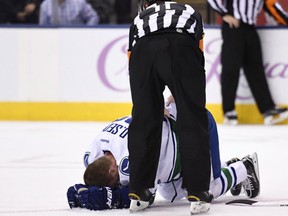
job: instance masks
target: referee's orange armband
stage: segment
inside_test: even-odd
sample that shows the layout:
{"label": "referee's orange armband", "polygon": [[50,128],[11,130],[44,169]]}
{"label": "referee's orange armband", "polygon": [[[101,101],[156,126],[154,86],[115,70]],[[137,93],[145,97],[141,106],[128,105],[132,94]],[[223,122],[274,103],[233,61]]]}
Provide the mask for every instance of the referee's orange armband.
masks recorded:
{"label": "referee's orange armband", "polygon": [[275,0],[267,0],[266,2],[265,0],[266,7],[272,15],[274,18],[279,24],[286,25],[288,24],[281,16],[277,11],[274,6],[277,1]]}
{"label": "referee's orange armband", "polygon": [[203,37],[199,42],[199,47],[202,51],[203,53],[204,51],[204,44]]}
{"label": "referee's orange armband", "polygon": [[127,53],[128,60],[130,60],[131,51],[128,50]]}

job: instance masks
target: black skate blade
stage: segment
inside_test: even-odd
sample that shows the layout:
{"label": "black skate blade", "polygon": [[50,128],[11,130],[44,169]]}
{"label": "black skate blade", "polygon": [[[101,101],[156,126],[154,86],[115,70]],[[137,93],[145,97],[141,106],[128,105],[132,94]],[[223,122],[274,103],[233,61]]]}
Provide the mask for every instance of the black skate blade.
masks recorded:
{"label": "black skate blade", "polygon": [[227,205],[244,206],[250,206],[267,207],[288,207],[288,201],[286,200],[270,200],[258,201],[250,199],[237,199],[224,203]]}
{"label": "black skate blade", "polygon": [[227,205],[231,204],[238,205],[242,205],[240,204],[247,205],[254,205],[252,204],[259,202],[254,200],[248,199],[235,199],[237,200],[233,200],[225,203]]}

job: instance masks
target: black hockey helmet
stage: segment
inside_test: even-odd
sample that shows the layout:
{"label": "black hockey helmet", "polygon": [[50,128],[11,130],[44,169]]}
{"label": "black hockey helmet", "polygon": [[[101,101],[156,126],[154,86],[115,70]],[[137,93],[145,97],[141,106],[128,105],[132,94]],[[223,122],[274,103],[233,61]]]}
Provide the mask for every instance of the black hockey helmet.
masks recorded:
{"label": "black hockey helmet", "polygon": [[172,1],[170,0],[139,0],[139,2],[138,7],[140,12],[146,9],[145,4],[147,4],[149,6],[157,2]]}

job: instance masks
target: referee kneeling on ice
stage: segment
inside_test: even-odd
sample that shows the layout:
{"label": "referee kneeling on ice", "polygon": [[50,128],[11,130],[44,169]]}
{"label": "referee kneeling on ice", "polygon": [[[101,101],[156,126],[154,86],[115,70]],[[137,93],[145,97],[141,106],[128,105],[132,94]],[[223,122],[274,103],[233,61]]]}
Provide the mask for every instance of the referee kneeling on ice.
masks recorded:
{"label": "referee kneeling on ice", "polygon": [[187,198],[190,202],[190,213],[195,214],[209,211],[213,197],[209,192],[209,187],[211,170],[208,124],[207,112],[205,108],[206,102],[206,83],[204,65],[204,58],[202,50],[203,28],[202,18],[199,12],[195,11],[190,5],[160,0],[139,0],[139,12],[131,26],[129,36],[129,65],[130,85],[133,105],[132,114],[132,121],[129,127],[128,142],[130,178],[129,187],[129,198],[131,199],[130,212],[134,212],[145,209],[153,202],[155,191],[155,179],[159,158],[164,105],[163,92],[167,85],[175,99],[177,110],[177,122],[180,158],[183,180],[182,187],[189,193]]}

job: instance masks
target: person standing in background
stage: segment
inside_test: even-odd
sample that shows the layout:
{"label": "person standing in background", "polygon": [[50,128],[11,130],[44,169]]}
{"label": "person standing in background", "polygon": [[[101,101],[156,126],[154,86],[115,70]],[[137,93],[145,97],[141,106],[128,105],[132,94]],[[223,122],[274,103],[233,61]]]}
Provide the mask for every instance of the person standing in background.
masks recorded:
{"label": "person standing in background", "polygon": [[99,18],[96,11],[92,7],[86,0],[44,0],[41,5],[40,12],[39,25],[70,25],[74,24],[77,25],[81,24],[88,25],[95,25],[99,23]]}
{"label": "person standing in background", "polygon": [[7,23],[16,24],[38,24],[39,10],[40,5],[42,1],[43,0],[0,0],[0,23],[4,23],[9,24]]}
{"label": "person standing in background", "polygon": [[242,66],[253,96],[260,112],[264,118],[264,124],[269,125],[281,122],[288,118],[288,112],[287,108],[281,108],[276,106],[270,92],[268,84],[266,79],[262,57],[262,50],[259,36],[256,30],[256,24],[257,18],[262,8],[270,14],[280,25],[287,25],[288,21],[288,16],[284,11],[279,3],[275,0],[243,0],[239,1],[231,0],[226,0],[224,4],[222,0],[208,0],[211,7],[222,16],[223,23],[222,26],[222,35],[223,41],[221,53],[221,61],[222,65],[221,82],[222,105],[224,116],[224,124],[238,125],[238,117],[235,108],[236,93],[238,86],[241,66]]}
{"label": "person standing in background", "polygon": [[183,180],[182,187],[189,193],[187,198],[190,202],[190,213],[195,214],[209,211],[213,195],[209,193],[210,176],[211,172],[209,138],[207,111],[205,107],[206,103],[206,79],[204,65],[205,60],[201,47],[203,36],[203,26],[201,14],[193,9],[190,5],[161,0],[140,0],[140,10],[130,28],[128,56],[130,51],[129,68],[130,84],[133,107],[132,112],[132,120],[129,126],[128,142],[130,178],[129,189],[129,196],[131,200],[130,211],[133,212],[145,209],[151,204],[157,183],[155,179],[158,165],[160,150],[164,103],[163,92],[166,85],[167,85],[175,99],[177,110],[177,130],[178,134],[181,169]]}
{"label": "person standing in background", "polygon": [[117,24],[125,24],[130,23],[134,20],[133,19],[131,12],[131,0],[115,0],[115,4],[114,6],[117,17]]}
{"label": "person standing in background", "polygon": [[116,0],[87,0],[87,1],[97,13],[99,17],[99,24],[115,24],[116,22],[116,15],[114,7],[115,1]]}

